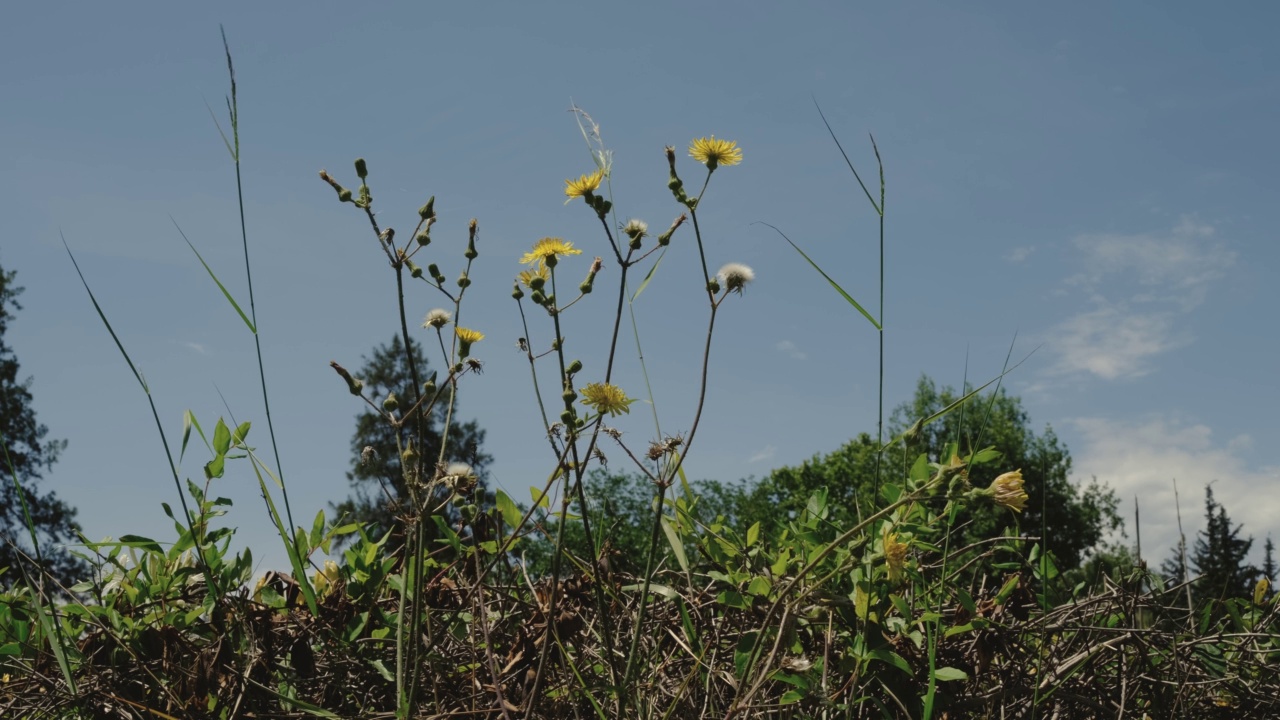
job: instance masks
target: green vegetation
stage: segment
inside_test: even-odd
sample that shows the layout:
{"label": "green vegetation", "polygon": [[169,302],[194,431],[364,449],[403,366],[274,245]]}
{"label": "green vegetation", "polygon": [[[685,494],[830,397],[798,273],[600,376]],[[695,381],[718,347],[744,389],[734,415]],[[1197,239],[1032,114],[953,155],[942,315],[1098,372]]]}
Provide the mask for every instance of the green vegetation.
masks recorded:
{"label": "green vegetation", "polygon": [[[518,499],[481,483],[483,436],[477,426],[455,423],[460,388],[478,380],[486,337],[465,315],[473,273],[484,272],[475,218],[457,238],[433,230],[454,200],[427,200],[400,233],[375,214],[369,163],[355,160],[356,190],[323,170],[321,177],[351,209],[351,227],[370,231],[399,293],[385,320],[397,336],[354,374],[336,361],[334,389],[360,408],[348,512],[294,522],[267,410],[267,431],[187,415],[178,442],[151,407],[180,506],[162,505],[174,524],[173,538],[124,537],[85,545],[90,570],[62,601],[26,576],[0,596],[0,706],[11,717],[125,718],[370,717],[622,718],[1271,717],[1280,709],[1280,609],[1265,585],[1247,586],[1247,571],[1204,586],[1196,603],[1118,548],[1097,546],[1119,523],[1116,498],[1105,487],[1069,485],[1070,456],[1049,428],[1037,435],[1017,399],[1000,392],[1005,374],[959,393],[923,380],[914,398],[883,422],[883,376],[876,437],[864,433],[836,452],[745,486],[688,479],[683,460],[698,451],[705,389],[715,370],[716,320],[751,298],[752,269],[719,256],[728,245],[698,215],[708,184],[744,160],[737,143],[708,136],[690,142],[687,161],[666,149],[671,222],[660,234],[614,211],[612,158],[590,116],[576,112],[595,169],[565,183],[565,196],[601,227],[593,246],[617,268],[596,286],[602,260],[589,261],[574,243],[549,235],[533,243],[511,290],[546,442],[545,483]],[[680,340],[702,348],[696,410],[688,417],[660,419],[681,435],[659,431],[642,447],[611,426],[638,400],[613,380],[628,353],[619,337],[645,341],[631,318],[644,312],[644,289],[672,282],[677,262],[697,269],[706,333]],[[230,473],[254,478],[292,568],[254,582],[251,552],[232,553],[231,506],[218,490]],[[808,260],[883,342],[884,173],[869,187],[849,162],[855,180],[880,219],[881,300],[873,313]],[[1242,541],[1210,494],[1203,567],[1238,560]],[[611,333],[580,331],[578,304],[605,303],[612,313]],[[72,256],[93,306],[149,400],[151,392]],[[247,313],[206,264],[210,276],[258,343],[251,282]],[[227,146],[239,175],[239,127],[233,71]],[[197,480],[181,477],[178,464],[188,451],[208,457]],[[407,316],[409,302],[439,304],[420,322]],[[605,446],[616,464],[602,473]],[[14,488],[26,478],[10,463]],[[265,406],[270,383],[259,367]]]}

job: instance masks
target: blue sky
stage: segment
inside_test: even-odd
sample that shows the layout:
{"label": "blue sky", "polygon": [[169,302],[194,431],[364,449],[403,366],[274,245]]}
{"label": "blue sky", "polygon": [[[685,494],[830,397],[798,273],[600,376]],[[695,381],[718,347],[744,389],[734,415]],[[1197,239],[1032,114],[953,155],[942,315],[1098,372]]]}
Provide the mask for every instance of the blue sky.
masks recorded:
{"label": "blue sky", "polygon": [[[461,268],[468,219],[478,217],[481,237],[464,323],[488,335],[475,349],[487,372],[465,382],[461,413],[486,427],[494,479],[520,501],[550,470],[509,291],[519,256],[540,236],[561,236],[609,261],[596,218],[579,203],[563,205],[563,181],[593,169],[569,108],[571,99],[593,115],[614,155],[613,186],[620,218],[639,217],[662,229],[679,213],[667,190],[663,145],[676,145],[687,183],[699,175],[684,150],[691,138],[714,134],[740,143],[744,163],[717,172],[701,210],[711,267],[735,260],[756,268],[757,282],[725,306],[717,325],[705,419],[686,466],[693,476],[737,480],[832,450],[860,431],[875,431],[876,335],[760,220],[779,226],[871,309],[876,299],[876,222],[812,107],[816,96],[856,162],[870,174],[869,131],[885,156],[887,183],[886,389],[889,408],[908,397],[922,372],[952,385],[997,374],[1016,332],[1015,356],[1040,348],[1008,381],[1040,428],[1049,423],[1073,451],[1077,479],[1095,476],[1142,503],[1144,551],[1157,562],[1176,538],[1171,479],[1177,478],[1186,524],[1199,526],[1205,482],[1260,545],[1280,512],[1280,465],[1267,448],[1280,431],[1276,417],[1277,195],[1280,53],[1272,38],[1280,14],[1271,3],[881,4],[649,3],[622,5],[259,3],[26,4],[9,9],[0,37],[6,172],[0,175],[0,261],[28,290],[8,337],[33,385],[39,419],[71,444],[45,482],[76,507],[89,537],[173,533],[158,504],[176,499],[145,399],[91,308],[58,238],[64,233],[113,324],[149,381],[172,441],[188,408],[209,428],[224,411],[218,389],[264,450],[267,445],[252,339],[173,228],[172,215],[240,300],[247,301],[231,164],[205,103],[221,116],[227,85],[218,24],[225,24],[238,69],[248,233],[273,413],[295,514],[305,519],[347,493],[348,442],[359,406],[327,366],[334,359],[349,367],[397,331],[392,277],[363,220],[316,177],[322,167],[353,187],[352,159],[365,156],[381,222],[407,232],[430,194],[440,215],[430,256],[452,279]],[[706,313],[691,235],[682,231],[636,311],[664,431],[689,429]],[[215,491],[236,500],[231,520],[265,566],[286,566],[246,465],[234,466]],[[606,267],[589,302],[567,315],[567,336],[588,380],[602,365],[616,268]],[[624,330],[618,384],[644,395],[633,343]],[[645,408],[616,423],[638,449],[654,434]],[[443,299],[421,286],[407,300],[416,319]],[[184,461],[184,475],[200,478],[202,447]]]}

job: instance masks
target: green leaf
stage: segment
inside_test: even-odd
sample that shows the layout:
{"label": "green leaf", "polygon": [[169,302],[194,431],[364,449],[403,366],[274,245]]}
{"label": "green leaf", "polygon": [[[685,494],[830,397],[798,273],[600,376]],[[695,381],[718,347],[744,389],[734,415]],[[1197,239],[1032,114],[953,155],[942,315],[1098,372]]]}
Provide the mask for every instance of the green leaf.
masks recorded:
{"label": "green leaf", "polygon": [[211,480],[215,478],[220,478],[224,475],[225,455],[218,455],[212,460],[204,465],[204,473],[207,480]]}
{"label": "green leaf", "polygon": [[194,417],[189,409],[184,411],[183,418],[183,430],[182,437],[179,460],[179,465],[184,456],[190,436]]}
{"label": "green leaf", "polygon": [[240,424],[236,429],[232,437],[233,444],[238,445],[243,443],[250,429],[251,423],[247,421]]}
{"label": "green leaf", "polygon": [[631,298],[631,302],[635,302],[655,275],[657,270],[661,263],[666,251],[665,247],[660,254]]}
{"label": "green leaf", "polygon": [[190,241],[175,220],[171,217],[175,227],[196,256],[227,299],[253,334],[258,334],[254,324],[234,299]]}
{"label": "green leaf", "polygon": [[982,464],[994,461],[1000,459],[1003,454],[998,450],[993,447],[989,447],[977,452],[972,459],[972,464]]}
{"label": "green leaf", "polygon": [[518,527],[523,517],[523,514],[517,504],[504,492],[499,488],[495,494],[495,504],[500,513],[505,524],[512,529]]}
{"label": "green leaf", "polygon": [[315,517],[311,531],[309,544],[312,549],[319,546],[322,541],[325,521],[325,512],[321,508]]}
{"label": "green leaf", "polygon": [[163,554],[163,550],[155,540],[137,535],[127,534],[119,537],[118,544],[123,546],[132,547],[158,554]]}
{"label": "green leaf", "polygon": [[675,529],[667,516],[663,515],[660,520],[662,529],[670,545],[678,563],[683,571],[688,572],[689,568],[688,560],[684,551],[684,546]]}
{"label": "green leaf", "polygon": [[779,700],[779,705],[785,705],[794,703],[804,698],[804,693],[796,690],[789,690],[783,694]]}
{"label": "green leaf", "polygon": [[771,589],[771,584],[764,576],[755,576],[748,585],[747,591],[749,594],[760,597],[767,597]]}
{"label": "green leaf", "polygon": [[231,434],[223,419],[219,418],[215,427],[213,443],[215,455],[224,456],[230,448]]}
{"label": "green leaf", "polygon": [[759,539],[761,524],[758,520],[747,530],[746,537],[746,545],[750,547],[754,546]]}
{"label": "green leaf", "polygon": [[766,222],[759,223],[773,229],[797,251],[844,299],[859,312],[878,330],[883,329],[880,323],[836,282],[797,245],[786,236],[780,229]]}
{"label": "green leaf", "polygon": [[531,486],[530,491],[532,502],[535,507],[541,507],[547,510],[550,506],[549,503],[548,494],[542,490],[535,487]]}
{"label": "green leaf", "polygon": [[959,680],[961,681],[968,680],[968,675],[961,670],[953,667],[942,667],[936,669],[933,674],[935,679],[942,682]]}

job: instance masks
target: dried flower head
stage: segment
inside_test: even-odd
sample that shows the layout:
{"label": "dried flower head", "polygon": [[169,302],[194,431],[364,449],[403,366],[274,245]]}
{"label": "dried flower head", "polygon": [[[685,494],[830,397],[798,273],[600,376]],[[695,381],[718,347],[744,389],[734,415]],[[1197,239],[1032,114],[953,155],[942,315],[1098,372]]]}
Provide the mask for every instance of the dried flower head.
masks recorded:
{"label": "dried flower head", "polygon": [[747,283],[753,281],[755,277],[754,272],[750,267],[739,263],[729,263],[721,267],[717,274],[726,289],[740,294]]}
{"label": "dried flower head", "polygon": [[437,308],[429,311],[426,315],[422,326],[425,328],[430,327],[440,329],[451,320],[451,314],[446,310]]}
{"label": "dried flower head", "polygon": [[614,385],[606,383],[591,383],[581,389],[582,403],[602,414],[616,415],[629,412],[629,406],[636,400],[628,398],[622,389]]}
{"label": "dried flower head", "polygon": [[571,200],[578,197],[585,197],[590,195],[598,189],[604,177],[604,173],[602,169],[598,169],[594,172],[580,176],[577,180],[569,179],[565,179],[565,188],[564,192],[567,198],[566,203]]}
{"label": "dried flower head", "polygon": [[520,260],[520,264],[531,265],[538,263],[544,263],[553,264],[555,259],[561,257],[582,254],[581,250],[573,247],[572,243],[556,237],[544,237],[536,242],[531,251],[525,254]]}
{"label": "dried flower head", "polygon": [[1023,488],[1024,482],[1020,469],[1002,474],[995,479],[988,489],[992,494],[992,500],[997,504],[1021,513],[1029,497]]}
{"label": "dried flower head", "polygon": [[720,166],[731,166],[740,163],[742,159],[742,151],[737,146],[736,142],[717,139],[713,136],[693,140],[689,148],[689,155],[699,162],[705,164],[711,171]]}
{"label": "dried flower head", "polygon": [[899,583],[903,580],[907,554],[909,549],[909,544],[902,542],[897,533],[886,532],[883,537],[883,550],[888,571],[888,576],[891,583]]}

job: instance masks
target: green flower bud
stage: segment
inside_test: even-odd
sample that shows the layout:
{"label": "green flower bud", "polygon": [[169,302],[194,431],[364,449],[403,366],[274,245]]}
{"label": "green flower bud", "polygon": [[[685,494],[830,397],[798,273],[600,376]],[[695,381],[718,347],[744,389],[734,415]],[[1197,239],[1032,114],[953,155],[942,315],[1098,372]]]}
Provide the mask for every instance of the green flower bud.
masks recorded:
{"label": "green flower bud", "polygon": [[424,221],[435,216],[434,209],[434,196],[431,196],[428,200],[426,204],[419,209],[419,215]]}
{"label": "green flower bud", "polygon": [[581,361],[576,359],[570,363],[566,370],[567,374],[572,375],[576,374],[582,369],[583,365]]}
{"label": "green flower bud", "polygon": [[593,288],[593,282],[589,279],[580,284],[579,289],[582,294],[590,294]]}
{"label": "green flower bud", "polygon": [[391,412],[397,410],[399,406],[398,399],[394,393],[389,393],[387,397],[383,400],[382,406],[385,411]]}
{"label": "green flower bud", "polygon": [[403,452],[401,455],[401,459],[402,465],[410,467],[415,466],[419,456],[417,452],[413,449],[412,445],[409,445]]}
{"label": "green flower bud", "polygon": [[434,396],[437,390],[437,386],[434,377],[424,383],[424,397],[430,398]]}
{"label": "green flower bud", "polygon": [[406,259],[406,263],[410,270],[412,277],[417,278],[421,278],[423,274],[422,268],[418,266],[411,260]]}
{"label": "green flower bud", "polygon": [[475,247],[474,237],[469,240],[468,247],[464,255],[468,260],[473,260],[479,255]]}
{"label": "green flower bud", "polygon": [[541,290],[534,290],[531,295],[531,301],[538,305],[543,305],[546,301],[546,297]]}
{"label": "green flower bud", "polygon": [[562,397],[567,407],[570,407],[574,401],[578,398],[578,394],[571,388],[566,390],[562,393]]}
{"label": "green flower bud", "polygon": [[478,507],[474,504],[466,504],[459,507],[459,512],[461,517],[464,522],[471,523],[476,518]]}
{"label": "green flower bud", "polygon": [[363,385],[362,381],[354,377],[344,368],[335,361],[331,361],[330,366],[346,381],[349,390],[353,395],[360,396],[362,391]]}
{"label": "green flower bud", "polygon": [[541,290],[545,285],[546,280],[542,277],[536,276],[530,280],[530,288],[533,290]]}
{"label": "green flower bud", "polygon": [[415,240],[419,246],[427,246],[431,241],[429,230],[424,230],[416,235]]}
{"label": "green flower bud", "polygon": [[518,281],[513,284],[513,290],[512,297],[517,300],[524,298],[524,293]]}
{"label": "green flower bud", "polygon": [[364,180],[367,176],[368,173],[365,159],[361,158],[357,158],[355,161],[355,169],[357,176]]}
{"label": "green flower bud", "polygon": [[464,271],[460,276],[457,281],[457,285],[461,288],[465,288],[469,286],[471,282],[468,277],[466,272]]}
{"label": "green flower bud", "polygon": [[348,189],[339,187],[338,192],[338,196],[341,202],[352,202],[353,197],[353,193]]}
{"label": "green flower bud", "polygon": [[720,285],[717,279],[713,278],[707,284],[707,289],[713,294],[717,293],[721,290]]}
{"label": "green flower bud", "polygon": [[573,411],[569,409],[564,410],[560,415],[560,420],[566,424],[569,424],[573,422],[575,418]]}
{"label": "green flower bud", "polygon": [[431,263],[428,267],[428,273],[434,278],[440,278],[441,274],[436,263]]}

